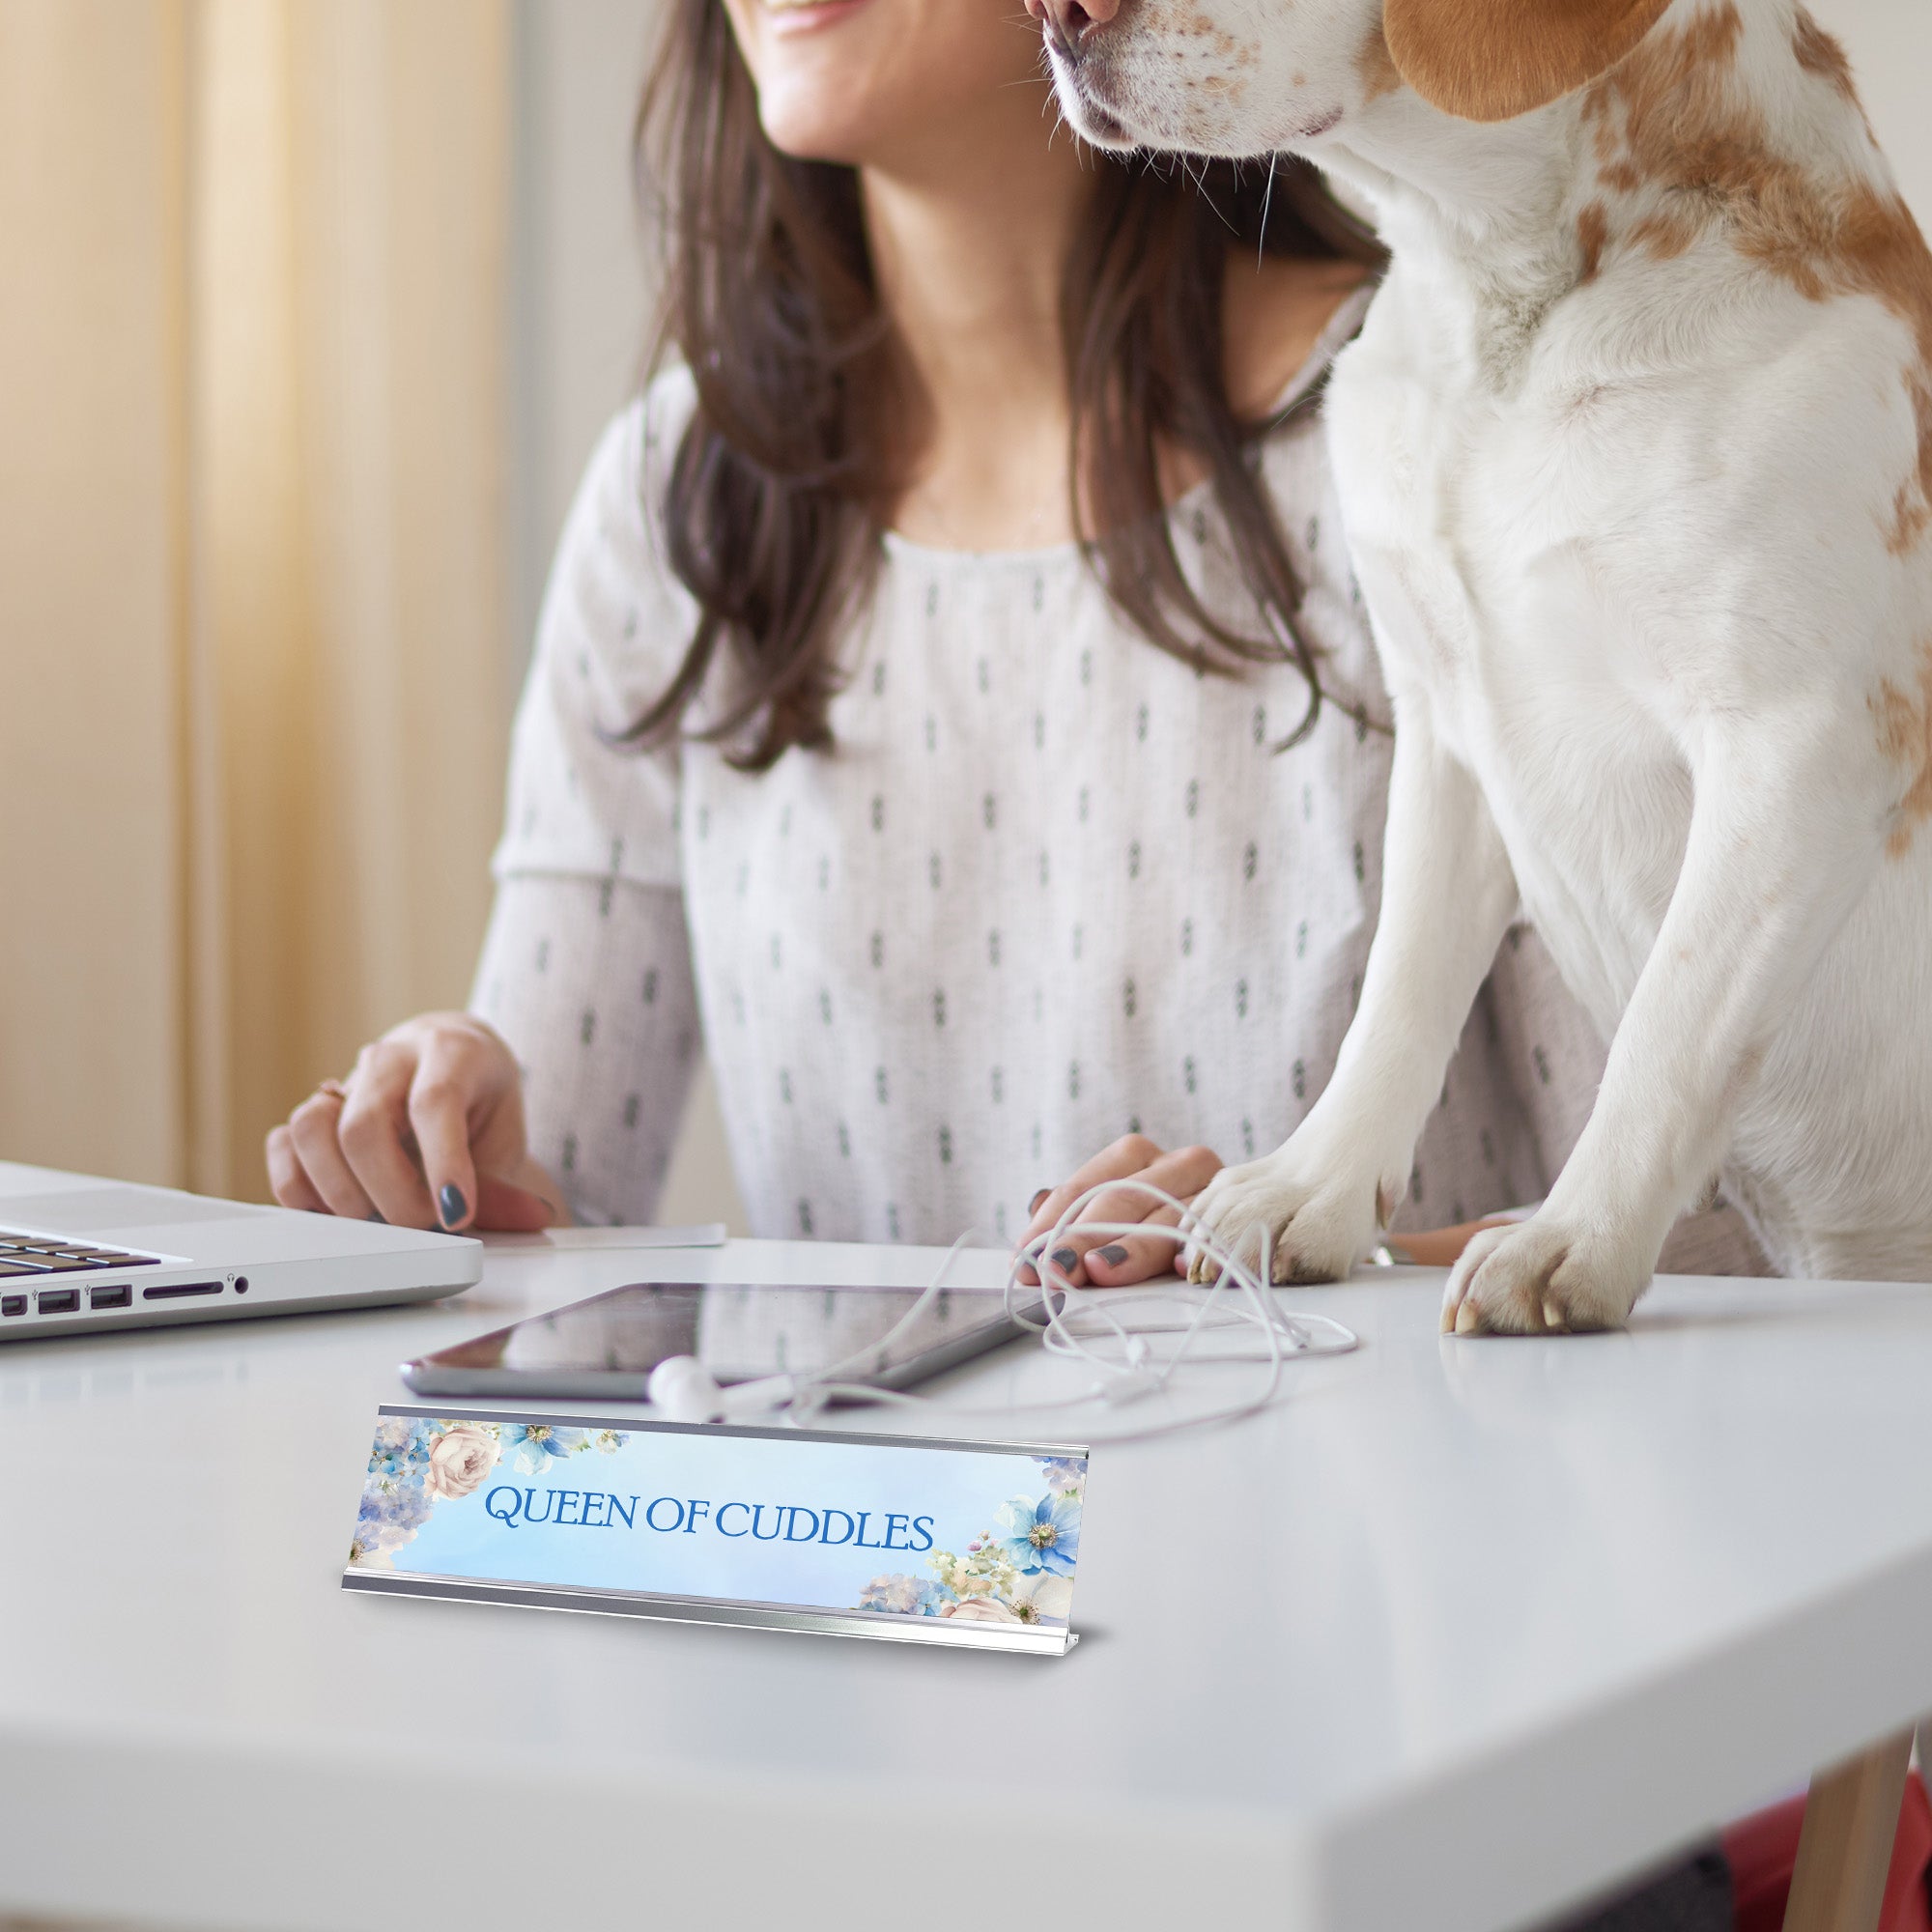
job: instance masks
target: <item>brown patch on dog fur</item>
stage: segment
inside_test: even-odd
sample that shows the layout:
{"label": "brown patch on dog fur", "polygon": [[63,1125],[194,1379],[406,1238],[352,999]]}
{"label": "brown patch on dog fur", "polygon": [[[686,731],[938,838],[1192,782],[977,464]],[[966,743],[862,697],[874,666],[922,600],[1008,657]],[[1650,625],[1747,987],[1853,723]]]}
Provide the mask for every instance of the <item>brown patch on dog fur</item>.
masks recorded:
{"label": "brown patch on dog fur", "polygon": [[1355,63],[1356,73],[1363,89],[1363,105],[1368,104],[1402,88],[1403,78],[1391,54],[1382,27],[1378,22],[1357,52]]}
{"label": "brown patch on dog fur", "polygon": [[1821,26],[1805,8],[1798,9],[1794,39],[1794,51],[1801,67],[1831,84],[1844,99],[1856,105],[1858,99],[1849,61],[1840,43]]}
{"label": "brown patch on dog fur", "polygon": [[1628,238],[1632,244],[1644,250],[1657,260],[1672,260],[1687,252],[1700,235],[1701,229],[1695,220],[1685,215],[1654,211],[1632,225]]}
{"label": "brown patch on dog fur", "polygon": [[1401,77],[1435,106],[1461,118],[1489,124],[1510,119],[1544,105],[1598,78],[1638,44],[1666,10],[1670,0],[1566,0],[1566,5],[1523,5],[1520,0],[1385,0],[1382,31],[1391,59]]}
{"label": "brown patch on dog fur", "polygon": [[1607,236],[1607,213],[1602,202],[1592,202],[1583,209],[1577,219],[1577,238],[1582,260],[1578,283],[1586,284],[1594,280],[1600,271],[1603,254]]}
{"label": "brown patch on dog fur", "polygon": [[[1712,233],[1811,301],[1864,295],[1878,300],[1912,330],[1916,355],[1901,374],[1916,424],[1916,463],[1895,496],[1884,537],[1893,554],[1906,554],[1932,526],[1932,257],[1904,201],[1859,179],[1825,180],[1773,149],[1760,114],[1732,85],[1743,22],[1733,0],[1725,0],[1682,26],[1655,34],[1584,96],[1581,112],[1592,128],[1601,184],[1615,195],[1650,193],[1654,205],[1619,239],[1660,260],[1674,259]],[[1802,25],[1797,58],[1806,59]],[[1827,58],[1812,44],[1811,61]]]}
{"label": "brown patch on dog fur", "polygon": [[1896,821],[1888,838],[1887,851],[1890,857],[1900,858],[1909,850],[1917,826],[1932,816],[1932,639],[1920,649],[1919,689],[1917,702],[1889,679],[1881,681],[1878,694],[1869,703],[1878,725],[1877,744],[1887,759],[1904,768],[1912,780],[1898,804]]}
{"label": "brown patch on dog fur", "polygon": [[1891,521],[1886,531],[1887,549],[1894,555],[1903,556],[1914,551],[1932,524],[1932,359],[1922,359],[1920,367],[1907,375],[1907,391],[1913,405],[1918,436],[1918,461],[1916,473],[1900,484],[1894,498]]}
{"label": "brown patch on dog fur", "polygon": [[1738,172],[1763,146],[1761,128],[1741,128],[1727,83],[1743,35],[1742,16],[1730,0],[1677,28],[1654,34],[1585,94],[1580,107],[1585,124],[1594,124],[1600,180],[1611,190],[1629,195],[1653,183],[1671,187]]}

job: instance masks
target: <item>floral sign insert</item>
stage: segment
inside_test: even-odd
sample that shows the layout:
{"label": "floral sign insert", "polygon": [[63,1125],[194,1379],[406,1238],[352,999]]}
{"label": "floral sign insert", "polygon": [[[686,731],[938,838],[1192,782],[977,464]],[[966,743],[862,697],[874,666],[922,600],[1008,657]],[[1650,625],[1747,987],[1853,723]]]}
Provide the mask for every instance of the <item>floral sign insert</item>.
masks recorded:
{"label": "floral sign insert", "polygon": [[756,1430],[506,1414],[453,1415],[398,1406],[379,1413],[343,1580],[348,1588],[381,1593],[449,1596],[701,1621],[756,1624],[1063,1653],[1076,1640],[1069,1627],[1089,1464],[1084,1451],[785,1429]]}

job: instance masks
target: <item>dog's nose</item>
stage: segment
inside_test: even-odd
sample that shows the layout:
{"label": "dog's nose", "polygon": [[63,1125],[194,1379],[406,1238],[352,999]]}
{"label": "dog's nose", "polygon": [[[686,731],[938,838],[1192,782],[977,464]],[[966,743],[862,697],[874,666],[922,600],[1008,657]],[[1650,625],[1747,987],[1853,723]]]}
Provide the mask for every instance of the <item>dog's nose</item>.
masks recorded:
{"label": "dog's nose", "polygon": [[1120,10],[1121,0],[1027,0],[1028,12],[1043,23],[1048,41],[1058,52],[1069,58],[1077,56],[1090,37],[1113,19]]}

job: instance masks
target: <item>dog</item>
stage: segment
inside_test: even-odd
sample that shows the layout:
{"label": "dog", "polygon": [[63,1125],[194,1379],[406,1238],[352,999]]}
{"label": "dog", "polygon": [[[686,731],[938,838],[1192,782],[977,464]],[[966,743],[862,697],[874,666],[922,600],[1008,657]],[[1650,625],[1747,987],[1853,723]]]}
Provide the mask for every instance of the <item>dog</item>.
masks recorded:
{"label": "dog", "polygon": [[1200,1224],[1294,1282],[1346,1276],[1388,1221],[1466,1012],[1510,923],[1526,915],[1612,1045],[1588,1126],[1534,1218],[1475,1236],[1446,1285],[1444,1331],[1558,1333],[1625,1323],[1677,1215],[1716,1185],[1742,1210],[1778,1271],[1795,1276],[1932,1280],[1932,260],[1872,138],[1841,49],[1794,0],[1033,0],[1065,117],[1097,147],[1309,157],[1372,207],[1391,263],[1359,334],[1335,366],[1325,411],[1343,507],[1396,719],[1382,908],[1355,1016],[1329,1087],[1277,1152],[1222,1172],[1197,1206]]}

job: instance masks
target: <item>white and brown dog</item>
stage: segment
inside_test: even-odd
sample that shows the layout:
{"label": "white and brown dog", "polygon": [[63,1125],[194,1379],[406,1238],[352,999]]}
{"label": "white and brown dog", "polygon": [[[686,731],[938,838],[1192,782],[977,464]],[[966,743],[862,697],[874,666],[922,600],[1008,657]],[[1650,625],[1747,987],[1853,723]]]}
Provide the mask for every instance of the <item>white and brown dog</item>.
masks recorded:
{"label": "white and brown dog", "polygon": [[1358,1010],[1330,1087],[1284,1148],[1218,1177],[1199,1213],[1225,1239],[1273,1235],[1277,1279],[1334,1279],[1361,1258],[1398,1195],[1469,1005],[1520,905],[1614,1044],[1588,1129],[1534,1219],[1477,1236],[1448,1283],[1444,1328],[1530,1332],[1621,1324],[1645,1287],[1672,1220],[1719,1177],[1781,1269],[1794,1275],[1932,1280],[1932,260],[1873,142],[1838,46],[1793,0],[1035,0],[1066,115],[1094,143],[1242,156],[1302,152],[1372,203],[1393,262],[1359,338],[1338,362],[1327,407],[1335,468],[1397,721],[1382,911]]}

